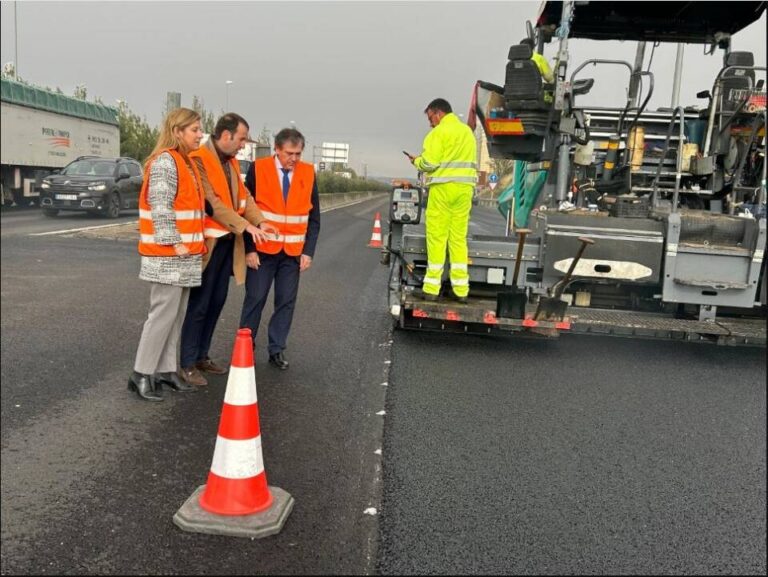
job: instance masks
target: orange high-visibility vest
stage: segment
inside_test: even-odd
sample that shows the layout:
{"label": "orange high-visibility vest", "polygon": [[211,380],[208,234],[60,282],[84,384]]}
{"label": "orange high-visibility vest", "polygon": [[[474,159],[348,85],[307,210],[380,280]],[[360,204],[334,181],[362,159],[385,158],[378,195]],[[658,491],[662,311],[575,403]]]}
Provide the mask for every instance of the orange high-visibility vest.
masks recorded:
{"label": "orange high-visibility vest", "polygon": [[258,251],[270,254],[277,254],[282,250],[287,254],[293,256],[301,256],[306,236],[310,212],[313,206],[311,200],[315,176],[313,165],[298,161],[295,166],[287,200],[284,200],[281,182],[278,178],[274,155],[255,160],[255,201],[266,221],[274,225],[279,231],[277,239],[271,239],[258,245]]}
{"label": "orange high-visibility vest", "polygon": [[[200,182],[200,173],[193,163],[188,163],[176,149],[167,149],[160,152],[169,152],[176,163],[178,178],[177,193],[174,204],[176,227],[181,236],[181,241],[187,248],[191,254],[204,254],[206,250],[203,235],[204,196]],[[139,199],[139,226],[140,238],[138,248],[140,254],[146,256],[177,256],[173,245],[159,244],[155,238],[153,222],[151,216],[151,207],[148,201],[149,178],[152,161],[146,167],[143,183]],[[189,166],[194,174],[190,174]]]}
{"label": "orange high-visibility vest", "polygon": [[[247,191],[239,175],[240,170],[238,161],[234,158],[229,159],[231,174],[237,176],[237,208],[233,204],[233,200],[228,179],[217,155],[207,147],[203,146],[190,153],[190,157],[201,159],[209,182],[216,195],[226,206],[236,211],[238,215],[244,216],[246,205]],[[204,234],[206,238],[216,238],[221,237],[231,232],[228,228],[206,214],[204,228]]]}

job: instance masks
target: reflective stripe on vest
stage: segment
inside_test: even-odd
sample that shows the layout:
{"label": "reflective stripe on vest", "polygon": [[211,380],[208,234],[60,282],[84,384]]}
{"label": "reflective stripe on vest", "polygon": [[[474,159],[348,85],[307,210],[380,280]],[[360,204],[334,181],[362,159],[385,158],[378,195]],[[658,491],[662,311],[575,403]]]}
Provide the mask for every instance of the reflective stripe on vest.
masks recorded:
{"label": "reflective stripe on vest", "polygon": [[[276,240],[283,243],[302,243],[303,246],[305,239],[305,235],[277,235]],[[261,245],[259,245],[259,249],[261,249]]]}
{"label": "reflective stripe on vest", "polygon": [[[203,214],[204,199],[200,182],[200,175],[194,163],[188,163],[180,153],[173,149],[167,149],[161,152],[168,152],[175,162],[178,176],[177,193],[174,202],[174,215],[176,228],[181,238],[181,243],[185,245],[190,254],[204,254],[206,250],[203,235]],[[146,256],[177,256],[174,246],[157,242],[154,232],[154,223],[152,219],[152,208],[149,203],[148,198],[151,165],[154,159],[147,164],[139,200],[139,229],[140,235],[138,249],[140,254]]]}
{"label": "reflective stripe on vest", "polygon": [[440,168],[468,168],[476,170],[477,166],[475,162],[445,162],[440,164]]}
{"label": "reflective stripe on vest", "polygon": [[477,180],[477,158],[476,141],[471,129],[465,124],[453,113],[447,113],[440,121],[427,135],[424,140],[423,154],[414,161],[416,168],[425,172],[426,184],[436,184],[453,182],[475,184]]}
{"label": "reflective stripe on vest", "polygon": [[[179,235],[183,243],[195,243],[202,242],[204,238],[202,233],[184,233]],[[154,235],[149,235],[141,234],[140,237],[142,242],[147,243],[154,243]],[[174,251],[174,255],[176,254]]]}
{"label": "reflective stripe on vest", "polygon": [[229,234],[229,232],[220,228],[211,227],[207,226],[208,222],[212,219],[206,215],[206,225],[204,229],[204,234],[205,238],[219,238]]}
{"label": "reflective stripe on vest", "polygon": [[427,178],[427,184],[435,184],[453,182],[474,184],[478,181],[476,177],[467,177],[453,176],[451,177],[437,177]]}
{"label": "reflective stripe on vest", "polygon": [[[232,158],[228,161],[230,165],[230,175],[237,175],[237,210],[234,206],[230,184],[227,180],[226,173],[216,153],[205,145],[189,154],[191,158],[196,158],[202,161],[209,184],[220,201],[241,216],[245,213],[247,191],[239,175],[240,173],[239,165],[236,159]],[[230,229],[217,221],[213,217],[205,214],[205,222],[204,233],[207,238],[218,238],[231,233]]]}
{"label": "reflective stripe on vest", "polygon": [[309,221],[309,216],[293,216],[283,215],[266,211],[262,211],[263,216],[267,219],[273,222],[278,223],[304,223]]}
{"label": "reflective stripe on vest", "polygon": [[[204,212],[200,210],[176,210],[174,212],[177,220],[188,220],[202,218]],[[151,210],[141,209],[139,211],[139,218],[151,219]]]}
{"label": "reflective stripe on vest", "polygon": [[277,236],[258,244],[258,251],[270,254],[276,254],[282,251],[291,256],[299,256],[302,252],[308,228],[309,213],[312,208],[311,199],[315,176],[313,165],[297,161],[286,200],[283,195],[281,182],[278,178],[274,155],[255,160],[255,200],[267,222],[273,224],[278,230]]}

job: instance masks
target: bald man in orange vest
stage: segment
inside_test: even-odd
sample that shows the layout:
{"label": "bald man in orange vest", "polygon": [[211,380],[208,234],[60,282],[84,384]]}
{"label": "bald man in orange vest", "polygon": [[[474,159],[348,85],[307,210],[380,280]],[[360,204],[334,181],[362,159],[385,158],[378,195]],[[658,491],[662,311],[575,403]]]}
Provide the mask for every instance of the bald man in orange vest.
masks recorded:
{"label": "bald man in orange vest", "polygon": [[246,186],[254,195],[255,202],[268,222],[278,229],[278,235],[247,251],[248,266],[245,298],[241,315],[241,327],[250,328],[255,339],[262,312],[271,288],[274,283],[274,312],[269,322],[268,333],[269,365],[285,371],[289,365],[284,353],[297,298],[300,274],[310,269],[320,229],[320,213],[318,189],[313,166],[300,160],[305,144],[304,136],[295,128],[284,128],[275,137],[275,156],[256,159],[246,178]]}

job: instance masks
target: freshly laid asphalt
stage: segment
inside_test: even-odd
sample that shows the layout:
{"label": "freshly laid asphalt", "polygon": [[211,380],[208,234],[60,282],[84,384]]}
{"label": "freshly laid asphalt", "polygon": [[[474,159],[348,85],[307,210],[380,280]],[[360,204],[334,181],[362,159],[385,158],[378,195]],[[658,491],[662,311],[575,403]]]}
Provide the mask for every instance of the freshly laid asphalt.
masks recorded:
{"label": "freshly laid asphalt", "polygon": [[396,334],[388,392],[379,572],[386,574],[766,574],[766,398],[764,349],[719,348],[714,346],[575,336],[550,342],[410,333]]}

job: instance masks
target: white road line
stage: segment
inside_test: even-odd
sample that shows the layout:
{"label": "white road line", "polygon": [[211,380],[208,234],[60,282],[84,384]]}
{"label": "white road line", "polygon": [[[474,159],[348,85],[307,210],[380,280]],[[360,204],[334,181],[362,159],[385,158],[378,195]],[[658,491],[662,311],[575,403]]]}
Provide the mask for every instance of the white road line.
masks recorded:
{"label": "white road line", "polygon": [[[78,232],[106,228],[119,226],[127,224],[137,224],[138,220],[132,221],[111,224],[77,228],[39,233],[30,233],[30,236],[44,236],[55,235]],[[342,208],[358,204],[371,199],[371,197],[354,201],[334,206],[323,209],[321,209],[321,213],[327,212],[335,209]]]}
{"label": "white road line", "polygon": [[327,212],[335,209],[342,208],[350,206],[364,202],[372,199],[376,197],[368,197],[363,199],[355,200],[351,201],[343,204],[337,205],[323,209],[321,207],[321,213]]}
{"label": "white road line", "polygon": [[62,234],[91,230],[113,227],[120,226],[127,224],[138,224],[138,220],[130,221],[112,224],[77,228],[46,232],[42,233],[30,233],[29,237],[30,236],[44,236]]}

